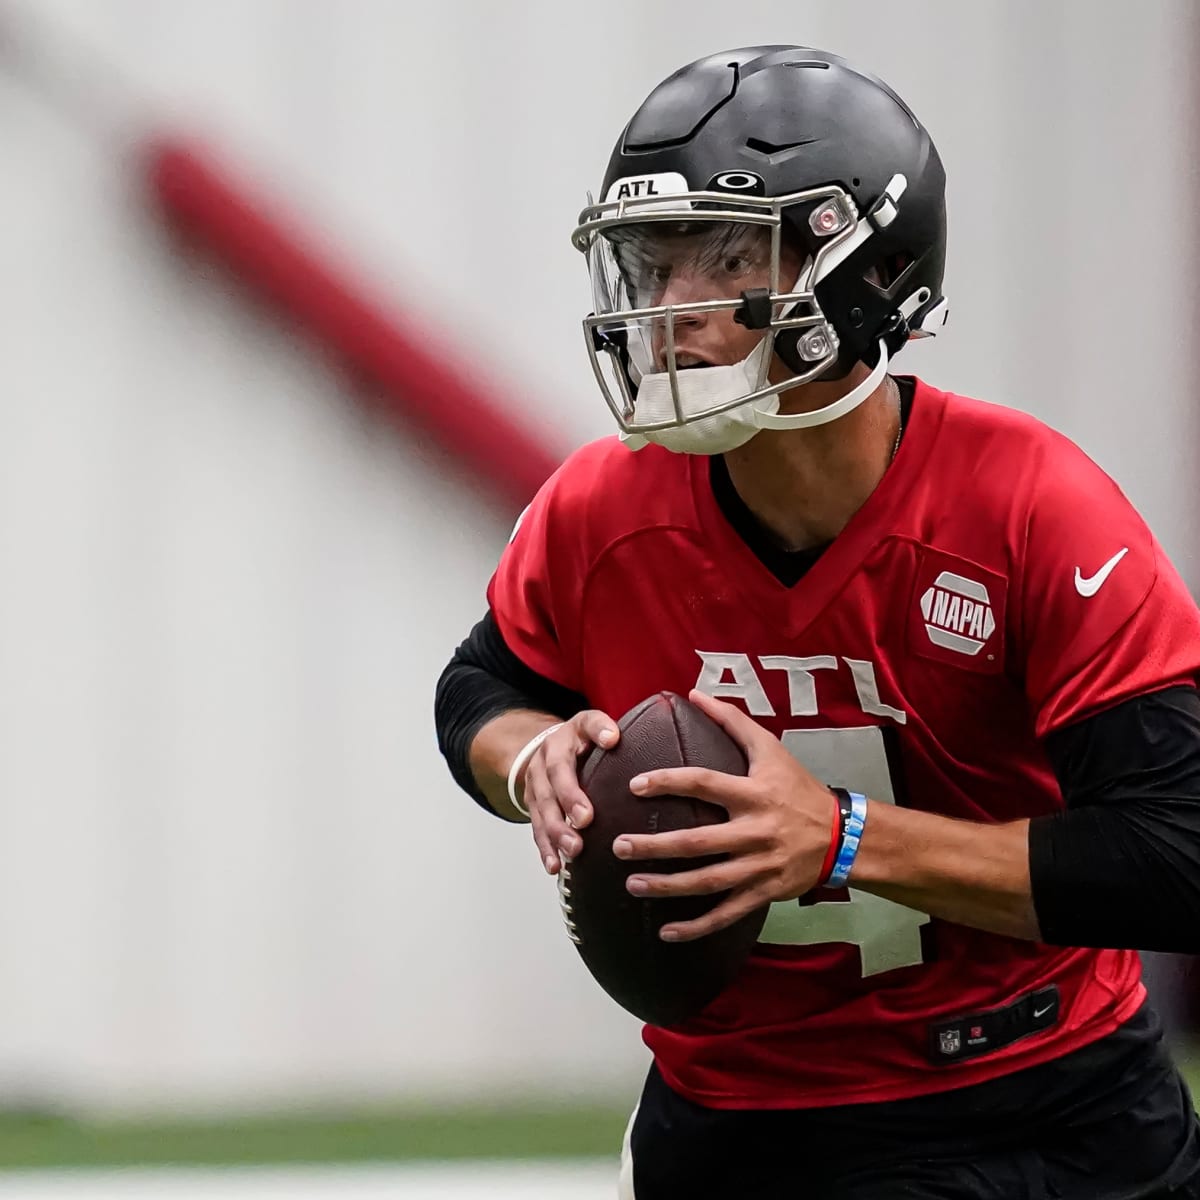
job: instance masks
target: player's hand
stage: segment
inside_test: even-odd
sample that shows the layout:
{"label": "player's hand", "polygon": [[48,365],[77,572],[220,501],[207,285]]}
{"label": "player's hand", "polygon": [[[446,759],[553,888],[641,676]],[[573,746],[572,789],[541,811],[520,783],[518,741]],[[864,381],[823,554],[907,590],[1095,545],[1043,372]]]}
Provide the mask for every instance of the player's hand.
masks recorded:
{"label": "player's hand", "polygon": [[548,736],[532,755],[525,770],[523,800],[530,815],[535,842],[547,873],[553,875],[560,871],[561,855],[572,858],[583,846],[577,831],[586,827],[594,817],[591,803],[578,784],[578,759],[595,745],[611,750],[620,737],[616,721],[599,710],[586,710],[577,714]]}
{"label": "player's hand", "polygon": [[623,835],[614,841],[614,853],[623,860],[691,858],[712,855],[727,855],[723,862],[674,874],[633,874],[626,885],[633,895],[656,897],[730,893],[717,907],[697,920],[665,925],[660,934],[667,941],[689,941],[723,929],[766,903],[803,896],[817,884],[830,843],[835,799],[829,789],[804,768],[779,740],[735,706],[693,690],[688,698],[718,723],[741,746],[750,767],[746,778],[700,768],[684,767],[650,771],[632,780],[630,789],[638,796],[665,794],[689,796],[722,805],[730,814],[726,823],[651,835]]}

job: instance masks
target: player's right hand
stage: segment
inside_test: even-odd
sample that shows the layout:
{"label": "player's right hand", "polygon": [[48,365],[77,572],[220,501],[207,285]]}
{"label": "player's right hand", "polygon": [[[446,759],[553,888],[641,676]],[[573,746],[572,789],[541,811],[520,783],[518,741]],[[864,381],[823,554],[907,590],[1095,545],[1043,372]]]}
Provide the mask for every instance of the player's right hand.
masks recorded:
{"label": "player's right hand", "polygon": [[596,745],[608,750],[615,746],[620,737],[617,722],[599,710],[586,710],[576,714],[546,738],[531,757],[524,773],[523,802],[530,815],[534,838],[545,870],[552,876],[560,870],[561,856],[574,857],[583,846],[578,832],[592,822],[592,804],[579,786],[577,769],[580,757]]}

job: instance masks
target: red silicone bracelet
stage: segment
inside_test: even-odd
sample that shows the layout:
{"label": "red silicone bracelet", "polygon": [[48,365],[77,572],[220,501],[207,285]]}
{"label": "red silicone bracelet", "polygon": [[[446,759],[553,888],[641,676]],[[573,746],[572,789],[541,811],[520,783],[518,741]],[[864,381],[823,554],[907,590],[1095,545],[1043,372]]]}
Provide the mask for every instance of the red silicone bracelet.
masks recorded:
{"label": "red silicone bracelet", "polygon": [[831,793],[833,809],[830,844],[822,865],[818,881],[818,886],[823,886],[828,879],[834,867],[841,841],[841,808],[839,800],[836,794]]}

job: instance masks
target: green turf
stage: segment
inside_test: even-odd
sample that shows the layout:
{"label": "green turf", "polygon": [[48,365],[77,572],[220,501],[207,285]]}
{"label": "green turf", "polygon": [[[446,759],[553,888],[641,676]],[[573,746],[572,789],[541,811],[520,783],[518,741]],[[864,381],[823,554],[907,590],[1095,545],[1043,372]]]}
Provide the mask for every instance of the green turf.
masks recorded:
{"label": "green turf", "polygon": [[[539,1107],[462,1107],[442,1110],[418,1109],[371,1110],[340,1114],[254,1116],[239,1120],[148,1122],[78,1121],[56,1116],[0,1112],[0,1168],[161,1166],[176,1165],[243,1165],[506,1158],[616,1157],[628,1114],[624,1107],[547,1105]],[[1200,1096],[1200,1058],[1190,1053],[1184,1068]]]}
{"label": "green turf", "polygon": [[342,1115],[251,1117],[239,1121],[89,1122],[26,1114],[0,1114],[0,1170],[15,1168],[150,1165],[220,1165],[387,1160],[494,1158],[550,1158],[617,1155],[628,1112],[604,1106],[523,1109],[467,1108],[439,1111],[376,1111]]}

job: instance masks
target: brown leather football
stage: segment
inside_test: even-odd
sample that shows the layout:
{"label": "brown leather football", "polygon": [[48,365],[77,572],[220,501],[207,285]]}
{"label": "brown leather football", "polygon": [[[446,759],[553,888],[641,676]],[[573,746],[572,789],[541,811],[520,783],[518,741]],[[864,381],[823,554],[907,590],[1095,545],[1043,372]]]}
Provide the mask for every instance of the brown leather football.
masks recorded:
{"label": "brown leather football", "polygon": [[592,749],[580,767],[580,784],[595,808],[592,824],[580,832],[584,847],[559,873],[559,890],[568,932],[593,977],[619,1005],[648,1023],[667,1027],[697,1014],[735,978],[754,944],[766,918],[766,906],[724,930],[689,943],[664,943],[657,934],[664,924],[697,918],[719,903],[724,895],[650,899],[631,896],[625,886],[630,874],[678,872],[713,862],[716,858],[627,862],[615,858],[611,844],[622,833],[656,833],[714,824],[729,819],[721,806],[681,796],[637,797],[628,789],[631,778],[647,770],[694,765],[730,774],[745,775],[748,767],[739,746],[713,720],[684,698],[667,691],[649,697],[619,720],[621,739],[612,750]]}

